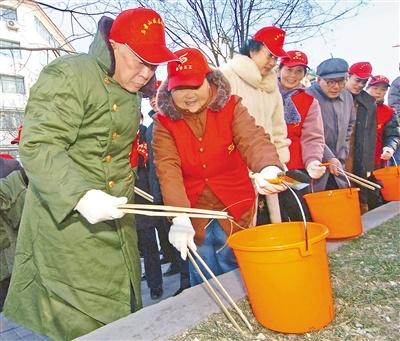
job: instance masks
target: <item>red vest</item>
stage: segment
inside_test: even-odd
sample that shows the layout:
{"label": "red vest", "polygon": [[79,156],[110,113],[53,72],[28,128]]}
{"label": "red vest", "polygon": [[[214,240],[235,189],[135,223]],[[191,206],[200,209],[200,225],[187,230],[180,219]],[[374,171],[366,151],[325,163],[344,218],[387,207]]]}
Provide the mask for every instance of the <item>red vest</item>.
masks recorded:
{"label": "red vest", "polygon": [[383,134],[385,126],[392,118],[395,111],[393,108],[387,105],[383,104],[377,104],[376,119],[377,124],[376,139],[375,160],[375,164],[379,165],[384,161],[380,159],[380,156],[382,152],[383,144]]}
{"label": "red vest", "polygon": [[314,99],[311,95],[308,94],[303,91],[299,91],[299,92],[292,96],[291,98],[299,113],[301,117],[301,122],[294,124],[287,124],[288,136],[292,142],[289,147],[290,159],[286,166],[290,169],[304,169],[305,167],[302,157],[301,137],[303,124],[308,113],[310,107]]}
{"label": "red vest", "polygon": [[172,120],[163,114],[157,116],[161,124],[169,131],[175,142],[180,157],[184,186],[192,207],[195,207],[206,184],[223,204],[227,207],[230,214],[237,220],[254,205],[255,197],[255,192],[248,175],[248,169],[233,141],[232,125],[235,101],[232,96],[227,104],[218,113],[207,109],[206,126],[203,137],[197,138],[187,124],[184,119]]}

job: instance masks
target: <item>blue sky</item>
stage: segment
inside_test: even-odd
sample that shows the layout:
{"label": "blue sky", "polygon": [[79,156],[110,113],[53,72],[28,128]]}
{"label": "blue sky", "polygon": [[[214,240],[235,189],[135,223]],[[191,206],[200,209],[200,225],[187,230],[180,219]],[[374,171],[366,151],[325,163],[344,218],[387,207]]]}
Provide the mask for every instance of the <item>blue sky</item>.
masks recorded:
{"label": "blue sky", "polygon": [[400,0],[374,0],[364,7],[360,9],[358,15],[352,18],[336,22],[329,27],[329,32],[322,37],[313,38],[295,46],[289,46],[290,49],[298,49],[304,51],[309,57],[309,66],[315,69],[320,62],[332,56],[344,58],[350,65],[356,62],[363,61],[369,61],[373,67],[373,74],[382,74],[388,77],[391,81],[399,75],[400,47],[394,48],[392,46],[400,43]]}

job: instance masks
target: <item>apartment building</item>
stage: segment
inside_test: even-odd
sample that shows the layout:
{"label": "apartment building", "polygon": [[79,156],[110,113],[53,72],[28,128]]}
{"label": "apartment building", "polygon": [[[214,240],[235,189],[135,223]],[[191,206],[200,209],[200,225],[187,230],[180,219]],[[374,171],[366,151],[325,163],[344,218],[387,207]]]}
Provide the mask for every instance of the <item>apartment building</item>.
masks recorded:
{"label": "apartment building", "polygon": [[49,48],[60,48],[64,50],[74,52],[74,48],[68,43],[60,30],[38,4],[27,0],[0,0],[0,7],[0,152],[6,152],[17,156],[17,147],[10,142],[16,137],[18,125],[22,124],[24,110],[29,94],[29,90],[36,80],[43,67],[57,57],[67,52],[59,50],[49,50]]}

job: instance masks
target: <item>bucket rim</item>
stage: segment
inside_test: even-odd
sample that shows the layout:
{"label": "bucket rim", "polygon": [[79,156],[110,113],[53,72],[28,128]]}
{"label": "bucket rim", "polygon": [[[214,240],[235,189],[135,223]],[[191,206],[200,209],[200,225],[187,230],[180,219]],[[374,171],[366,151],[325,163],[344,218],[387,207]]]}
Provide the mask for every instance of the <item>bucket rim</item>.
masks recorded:
{"label": "bucket rim", "polygon": [[[283,224],[288,225],[299,224],[303,225],[303,222],[281,222],[283,223],[267,224],[253,227],[237,232],[229,237],[227,242],[230,247],[234,250],[247,251],[255,252],[272,251],[277,251],[296,248],[301,249],[305,249],[305,239],[286,244],[281,245],[261,246],[242,246],[235,244],[234,239],[240,234],[250,230],[258,230],[266,228],[269,226],[279,225]],[[329,233],[328,227],[323,224],[312,222],[307,222],[307,226],[309,224],[322,227],[321,233],[314,237],[308,239],[308,244],[309,246],[318,242],[319,242],[327,237]]]}
{"label": "bucket rim", "polygon": [[354,192],[359,192],[360,190],[360,188],[354,187],[349,187],[351,188],[346,188],[332,189],[321,191],[308,193],[303,195],[304,198],[323,196],[325,197],[326,196],[328,192],[333,192],[333,194],[341,194],[347,192],[353,193]]}
{"label": "bucket rim", "polygon": [[389,176],[397,175],[398,178],[400,170],[400,165],[396,165],[398,166],[391,166],[379,168],[375,170],[372,172],[374,176],[379,175],[377,176],[386,175],[391,175]]}

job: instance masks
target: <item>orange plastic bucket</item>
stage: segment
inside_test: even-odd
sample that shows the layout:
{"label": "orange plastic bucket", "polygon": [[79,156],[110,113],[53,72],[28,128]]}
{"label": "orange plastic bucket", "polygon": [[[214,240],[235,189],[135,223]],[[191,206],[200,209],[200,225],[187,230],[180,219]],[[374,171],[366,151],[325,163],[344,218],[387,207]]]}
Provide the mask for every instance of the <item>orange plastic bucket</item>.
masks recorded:
{"label": "orange plastic bucket", "polygon": [[228,239],[228,243],[235,253],[253,312],[257,320],[264,326],[272,330],[287,333],[304,333],[322,328],[331,322],[334,316],[332,292],[326,250],[326,243],[325,239],[328,233],[327,227],[316,223],[307,223],[308,237],[308,251],[306,247],[303,221],[265,225],[247,229],[234,234]]}
{"label": "orange plastic bucket", "polygon": [[348,188],[346,189],[337,189],[311,193],[303,195],[308,207],[313,221],[327,226],[329,230],[329,234],[327,239],[344,239],[359,236],[362,232],[362,228],[361,213],[359,203],[359,188]]}
{"label": "orange plastic bucket", "polygon": [[382,187],[381,191],[383,198],[387,201],[400,201],[400,166],[393,166],[389,167],[383,168],[373,171],[373,175],[382,182],[383,187]]}

